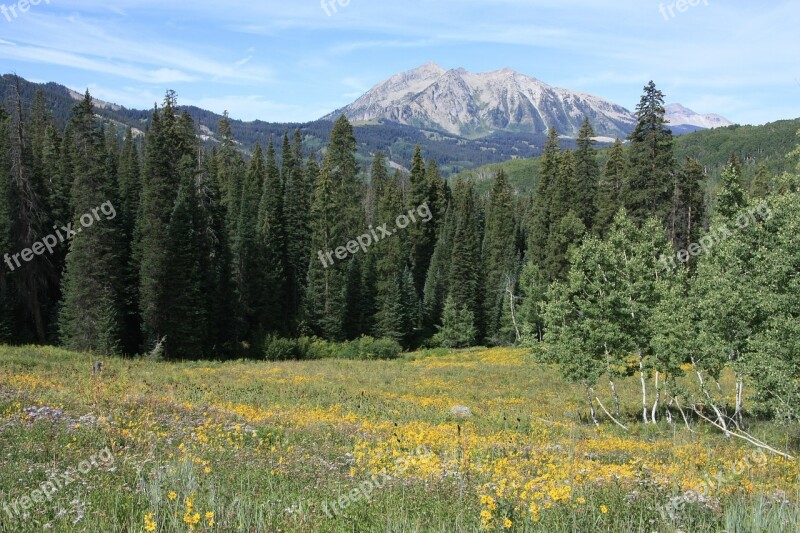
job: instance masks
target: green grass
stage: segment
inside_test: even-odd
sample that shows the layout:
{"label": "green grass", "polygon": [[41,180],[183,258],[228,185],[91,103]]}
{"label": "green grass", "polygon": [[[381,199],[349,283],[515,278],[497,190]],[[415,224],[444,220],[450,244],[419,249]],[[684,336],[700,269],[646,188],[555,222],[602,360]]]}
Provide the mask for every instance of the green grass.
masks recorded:
{"label": "green grass", "polygon": [[[562,381],[555,369],[536,365],[524,350],[422,351],[394,361],[327,360],[300,362],[161,362],[107,358],[101,376],[90,374],[95,357],[52,348],[0,347],[0,531],[145,531],[150,513],[157,532],[185,532],[198,514],[193,531],[479,531],[482,511],[491,513],[487,528],[501,531],[507,518],[513,531],[794,531],[800,522],[797,466],[770,456],[769,464],[732,478],[704,505],[686,504],[674,522],[663,518],[658,510],[683,490],[682,485],[730,464],[753,450],[702,425],[691,434],[680,426],[637,424],[637,381],[622,382],[623,421],[631,427],[628,434],[605,420],[599,429],[587,424],[581,389]],[[114,460],[91,467],[85,475],[26,511],[10,517],[2,507],[30,494],[53,474],[60,476],[107,448]],[[370,502],[360,498],[334,517],[325,513],[325,504],[350,493],[382,470],[393,479],[372,493]],[[756,435],[779,445],[787,429],[765,421],[750,427]],[[455,420],[449,413],[453,405],[467,405],[475,415],[469,420]],[[537,502],[537,521],[527,511],[531,501]],[[397,466],[403,457],[410,466],[401,472]],[[597,392],[609,406],[607,391]],[[37,416],[29,408],[48,408]],[[526,483],[531,493],[520,499]],[[423,444],[426,454],[413,452]]]}

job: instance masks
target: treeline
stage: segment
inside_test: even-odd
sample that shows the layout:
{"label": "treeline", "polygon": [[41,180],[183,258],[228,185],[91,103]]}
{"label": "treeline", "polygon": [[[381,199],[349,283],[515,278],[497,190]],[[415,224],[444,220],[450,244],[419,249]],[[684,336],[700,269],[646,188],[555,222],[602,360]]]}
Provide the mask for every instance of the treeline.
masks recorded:
{"label": "treeline", "polygon": [[[241,154],[227,117],[218,126],[221,145],[206,151],[197,139],[198,126],[169,91],[162,106],[154,110],[144,139],[106,127],[96,118],[89,93],[74,109],[65,129],[57,128],[40,93],[28,110],[16,92],[0,115],[0,253],[7,253],[0,277],[0,341],[13,343],[48,342],[83,351],[136,354],[161,346],[170,358],[259,356],[308,352],[280,344],[279,339],[304,337],[332,342],[379,338],[410,348],[422,346],[464,347],[476,344],[546,343],[548,359],[561,365],[566,375],[592,389],[602,373],[617,376],[640,372],[646,397],[645,377],[655,376],[655,400],[672,388],[683,365],[693,361],[707,383],[729,364],[743,377],[753,365],[775,364],[774,371],[753,377],[769,380],[770,389],[758,389],[765,399],[792,404],[794,392],[791,325],[799,298],[792,299],[791,269],[797,260],[790,223],[793,185],[762,170],[744,191],[739,159],[734,153],[716,195],[707,199],[705,167],[695,159],[676,160],[673,137],[664,120],[663,94],[650,82],[637,108],[638,124],[627,145],[617,141],[600,169],[590,121],[585,121],[572,151],[561,147],[557,131],[551,129],[543,151],[535,194],[518,196],[500,171],[487,195],[479,195],[470,181],[445,182],[434,159],[426,161],[418,147],[409,174],[390,170],[382,153],[376,152],[368,173],[358,167],[354,129],[343,116],[334,125],[321,161],[305,147],[299,131],[254,147],[248,160]],[[761,218],[709,245],[708,234],[765,201],[776,217]],[[68,223],[79,231],[51,254],[38,245]],[[384,226],[388,236],[362,249],[344,247]],[[87,228],[85,216],[109,204],[115,207]],[[400,215],[424,212],[430,217],[397,227]]]}

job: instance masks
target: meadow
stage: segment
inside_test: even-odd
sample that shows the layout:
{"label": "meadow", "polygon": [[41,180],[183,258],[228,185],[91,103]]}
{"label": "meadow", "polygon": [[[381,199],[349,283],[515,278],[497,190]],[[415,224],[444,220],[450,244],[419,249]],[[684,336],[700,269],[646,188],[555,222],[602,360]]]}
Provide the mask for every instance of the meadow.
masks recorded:
{"label": "meadow", "polygon": [[[560,379],[557,369],[535,363],[527,350],[507,348],[417,352],[389,361],[327,360],[292,362],[163,362],[145,359],[107,358],[100,374],[91,373],[95,357],[52,348],[0,347],[0,531],[162,532],[260,531],[504,531],[783,532],[800,530],[800,469],[797,462],[758,450],[703,423],[643,425],[637,422],[637,380],[619,383],[627,432],[604,416],[599,428],[588,422],[583,390]],[[797,448],[788,429],[768,421],[749,420],[750,433],[782,449]],[[597,390],[607,407],[612,402],[607,391]],[[454,406],[466,406],[470,412],[450,413]],[[694,490],[694,499],[681,496]]]}

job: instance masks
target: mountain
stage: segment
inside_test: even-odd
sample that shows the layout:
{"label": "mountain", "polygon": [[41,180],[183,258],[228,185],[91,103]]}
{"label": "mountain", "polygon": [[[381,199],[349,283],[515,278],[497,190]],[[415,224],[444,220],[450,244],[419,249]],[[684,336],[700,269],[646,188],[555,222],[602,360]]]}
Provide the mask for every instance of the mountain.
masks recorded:
{"label": "mountain", "polygon": [[584,118],[588,116],[598,136],[626,138],[637,124],[634,115],[623,107],[594,96],[550,86],[534,78],[506,69],[485,73],[471,73],[461,68],[447,70],[433,63],[427,63],[421,67],[395,75],[377,85],[353,103],[322,118],[329,121],[344,113],[351,121],[364,122],[382,119],[427,129],[435,129],[470,138],[480,138],[498,131],[541,134],[554,126],[563,136],[575,137]]}
{"label": "mountain", "polygon": [[666,117],[674,133],[678,135],[704,129],[711,129],[733,125],[733,123],[725,118],[715,114],[699,114],[677,103],[666,105]]}
{"label": "mountain", "polygon": [[[546,126],[536,131],[514,131],[515,127],[509,127],[478,138],[468,138],[455,133],[450,133],[437,126],[426,127],[404,124],[388,119],[381,118],[363,122],[356,122],[354,128],[358,149],[357,156],[362,169],[368,169],[375,151],[383,151],[394,165],[409,169],[416,144],[420,145],[426,158],[433,158],[439,163],[442,173],[447,176],[493,163],[498,163],[514,159],[526,159],[539,155],[546,140]],[[232,132],[242,153],[250,154],[256,142],[266,145],[270,137],[277,138],[287,131],[301,130],[305,151],[321,156],[328,141],[332,125],[330,119],[339,116],[335,113],[322,120],[306,123],[273,123],[259,120],[250,122],[231,119]],[[69,118],[71,109],[83,94],[56,83],[39,84],[20,79],[19,86],[24,107],[31,105],[36,91],[41,91],[59,129],[63,128]],[[96,114],[108,125],[113,125],[120,134],[130,127],[140,136],[148,127],[153,110],[128,109],[113,103],[94,100]],[[395,76],[387,83],[392,89],[385,93],[387,98],[402,98],[404,94],[425,92],[430,86],[428,82],[433,78],[448,73],[432,63],[418,69]],[[197,134],[207,147],[218,145],[217,127],[222,115],[192,106],[181,106],[193,119],[198,129]],[[0,106],[10,107],[12,87],[16,82],[13,74],[0,75]],[[627,137],[625,132],[608,134],[598,127],[599,122],[593,118],[600,144],[612,141],[614,137]],[[570,128],[577,128],[583,116],[570,116]],[[574,140],[562,137],[562,147],[574,148]],[[383,104],[375,99],[371,105],[375,110]],[[368,102],[369,93],[358,101]],[[567,131],[564,126],[557,126],[562,133]]]}
{"label": "mountain", "polygon": [[[437,161],[443,174],[448,175],[487,164],[518,158],[529,158],[540,154],[546,138],[546,134],[531,134],[500,131],[479,139],[470,139],[436,130],[424,129],[388,121],[377,121],[364,124],[355,124],[354,131],[358,148],[357,156],[362,169],[368,169],[375,151],[383,151],[394,165],[410,168],[416,145],[420,145],[426,158],[432,158]],[[299,129],[303,137],[305,150],[320,157],[329,140],[332,123],[326,119],[305,123],[276,123],[257,120],[249,122],[231,119],[232,132],[240,150],[249,156],[256,142],[265,145],[271,136],[277,139],[285,133]],[[58,129],[63,129],[71,113],[71,109],[83,96],[83,91],[76,91],[56,83],[35,83],[19,78],[19,87],[23,106],[29,108],[37,91],[41,91]],[[94,99],[95,113],[107,125],[113,125],[120,135],[130,126],[136,135],[148,129],[153,109],[137,110]],[[218,145],[220,140],[217,134],[218,123],[222,115],[193,106],[181,106],[180,110],[189,113],[198,129],[197,135],[207,147]],[[0,107],[10,108],[16,77],[10,74],[0,75]],[[575,144],[567,138],[561,142],[567,148]]]}

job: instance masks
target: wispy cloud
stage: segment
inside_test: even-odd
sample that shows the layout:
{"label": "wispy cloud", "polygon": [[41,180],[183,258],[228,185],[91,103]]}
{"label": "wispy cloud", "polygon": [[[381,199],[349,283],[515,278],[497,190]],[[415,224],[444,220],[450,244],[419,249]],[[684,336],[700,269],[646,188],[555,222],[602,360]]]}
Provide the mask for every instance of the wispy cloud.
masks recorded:
{"label": "wispy cloud", "polygon": [[129,99],[148,98],[168,87],[179,88],[184,99],[225,107],[245,118],[310,120],[350,101],[385,77],[429,60],[478,72],[508,66],[549,83],[602,96],[633,108],[645,83],[653,78],[672,100],[704,108],[699,111],[727,113],[732,120],[758,122],[799,115],[796,78],[800,77],[796,30],[800,22],[800,5],[794,0],[775,0],[766,4],[740,0],[713,1],[665,21],[656,2],[576,0],[410,0],[399,2],[354,1],[329,18],[317,2],[192,0],[191,5],[175,0],[114,0],[113,5],[97,0],[60,0],[31,11],[12,24],[0,24],[0,59],[5,67],[33,78],[107,87],[135,86],[121,95]]}

